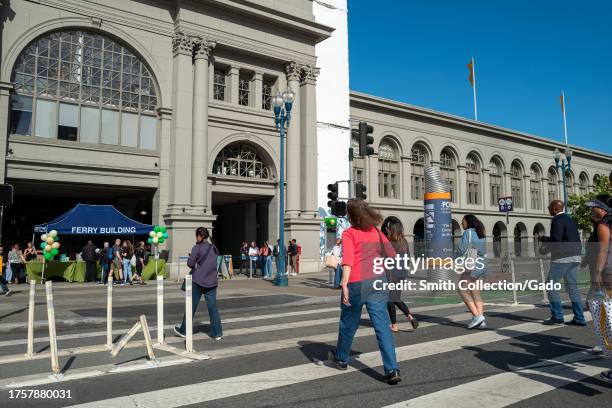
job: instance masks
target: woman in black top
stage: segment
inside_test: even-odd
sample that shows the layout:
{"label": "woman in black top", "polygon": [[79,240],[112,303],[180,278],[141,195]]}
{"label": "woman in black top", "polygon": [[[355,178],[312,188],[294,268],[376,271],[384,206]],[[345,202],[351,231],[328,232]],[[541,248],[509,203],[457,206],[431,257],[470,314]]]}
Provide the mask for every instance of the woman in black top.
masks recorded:
{"label": "woman in black top", "polygon": [[[404,229],[400,220],[397,217],[391,216],[386,218],[381,227],[382,233],[386,236],[393,246],[397,254],[403,257],[405,255],[410,256],[408,245],[404,235]],[[410,312],[408,306],[401,299],[401,290],[389,290],[389,299],[387,307],[391,322],[391,331],[395,333],[399,332],[397,325],[396,307],[400,309],[409,320],[415,330],[418,326],[418,321]],[[397,283],[406,278],[406,271],[394,269],[387,272],[389,283]]]}
{"label": "woman in black top", "polygon": [[145,245],[143,241],[141,241],[136,249],[135,248],[134,254],[136,258],[136,279],[139,283],[144,284],[142,277],[142,271],[145,265]]}

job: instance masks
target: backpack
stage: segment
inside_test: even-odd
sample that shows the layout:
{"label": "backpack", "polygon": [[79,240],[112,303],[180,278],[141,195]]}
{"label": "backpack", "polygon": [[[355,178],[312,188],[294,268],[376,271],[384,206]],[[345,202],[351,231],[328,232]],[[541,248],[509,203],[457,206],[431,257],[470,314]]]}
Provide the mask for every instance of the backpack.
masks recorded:
{"label": "backpack", "polygon": [[278,257],[279,255],[279,247],[280,249],[279,245],[275,245],[273,249],[273,255],[274,257]]}
{"label": "backpack", "polygon": [[106,250],[106,255],[109,260],[112,260],[114,257],[113,251],[112,247],[108,247]]}

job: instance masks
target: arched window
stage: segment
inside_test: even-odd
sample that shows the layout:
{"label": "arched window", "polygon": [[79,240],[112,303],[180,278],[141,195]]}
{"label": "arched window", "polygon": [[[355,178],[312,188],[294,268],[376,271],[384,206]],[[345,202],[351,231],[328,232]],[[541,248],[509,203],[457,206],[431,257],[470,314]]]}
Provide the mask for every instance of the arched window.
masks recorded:
{"label": "arched window", "polygon": [[399,198],[399,157],[398,150],[393,142],[388,139],[383,139],[379,146],[378,157],[378,173],[379,197],[390,198]]}
{"label": "arched window", "polygon": [[548,203],[553,201],[559,199],[559,191],[557,171],[554,167],[550,167],[548,171]]}
{"label": "arched window", "polygon": [[411,168],[411,198],[414,200],[421,200],[424,196],[424,168],[428,161],[427,151],[423,145],[417,143],[412,147],[411,154],[412,163]]}
{"label": "arched window", "polygon": [[537,165],[533,164],[530,169],[530,191],[531,209],[540,210],[542,209],[541,182],[541,173]]}
{"label": "arched window", "polygon": [[447,181],[450,188],[451,196],[451,201],[456,203],[456,163],[455,154],[448,147],[442,150],[440,157],[440,167],[442,178]]}
{"label": "arched window", "polygon": [[466,159],[466,184],[467,202],[468,204],[477,205],[481,203],[480,191],[481,185],[481,164],[479,158],[475,153],[469,153]]}
{"label": "arched window", "polygon": [[234,143],[223,148],[216,158],[213,167],[213,173],[218,175],[242,177],[246,178],[269,179],[274,178],[270,170],[259,156],[254,148],[250,145],[238,143]]}
{"label": "arched window", "polygon": [[11,79],[15,87],[10,103],[10,118],[9,133],[13,135],[23,135],[64,140],[114,145],[151,150],[157,149],[156,122],[154,112],[157,102],[154,79],[144,63],[125,46],[105,35],[83,31],[62,31],[47,34],[31,42],[20,54],[13,68]]}
{"label": "arched window", "polygon": [[353,173],[352,178],[355,183],[360,183],[367,186],[365,173],[366,165],[365,158],[357,155],[359,151],[359,143],[356,138],[352,138],[351,143],[352,148],[354,153],[353,168]]}
{"label": "arched window", "polygon": [[490,162],[489,166],[490,194],[490,205],[497,206],[499,199],[502,195],[503,189],[503,168],[501,160],[497,157],[493,157]]}
{"label": "arched window", "polygon": [[579,181],[579,195],[586,195],[588,192],[588,177],[584,172],[580,174]]}
{"label": "arched window", "polygon": [[523,173],[521,164],[516,160],[511,163],[511,192],[513,200],[514,206],[518,208],[523,208]]}
{"label": "arched window", "polygon": [[568,198],[569,198],[569,196],[574,194],[574,177],[573,173],[570,169],[566,169],[565,174],[565,180]]}

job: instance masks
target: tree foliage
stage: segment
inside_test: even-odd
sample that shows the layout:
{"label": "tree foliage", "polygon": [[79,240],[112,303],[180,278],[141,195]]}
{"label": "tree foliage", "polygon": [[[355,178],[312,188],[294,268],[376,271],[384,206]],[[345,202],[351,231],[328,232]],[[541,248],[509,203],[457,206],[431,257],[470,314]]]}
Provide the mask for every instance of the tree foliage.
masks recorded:
{"label": "tree foliage", "polygon": [[584,232],[590,232],[592,228],[590,209],[584,204],[598,195],[603,194],[612,195],[612,184],[609,180],[608,177],[602,176],[593,184],[593,192],[583,195],[570,195],[568,202],[568,207],[571,211],[571,214],[578,227],[578,229]]}

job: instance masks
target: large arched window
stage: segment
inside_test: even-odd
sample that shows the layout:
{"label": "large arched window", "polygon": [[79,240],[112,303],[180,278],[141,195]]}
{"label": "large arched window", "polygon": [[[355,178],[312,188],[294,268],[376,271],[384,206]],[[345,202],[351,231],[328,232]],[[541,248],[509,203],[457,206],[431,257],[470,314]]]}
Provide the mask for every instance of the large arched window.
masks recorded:
{"label": "large arched window", "polygon": [[421,200],[424,196],[425,181],[424,180],[424,169],[429,160],[426,148],[422,144],[418,143],[411,148],[411,157],[412,161],[411,168],[411,198],[414,200]]}
{"label": "large arched window", "polygon": [[238,143],[234,143],[224,147],[217,156],[213,165],[213,173],[218,175],[242,177],[247,178],[268,179],[272,179],[273,175],[269,168],[260,157],[254,148],[250,145]]}
{"label": "large arched window", "polygon": [[482,166],[479,157],[474,153],[469,153],[466,159],[466,183],[467,203],[469,204],[476,205],[481,204],[481,195],[480,191],[481,187],[481,174]]}
{"label": "large arched window", "polygon": [[367,186],[366,179],[365,171],[366,167],[366,163],[365,158],[357,155],[359,151],[359,143],[356,138],[352,138],[351,143],[353,150],[354,154],[352,179],[353,179],[355,183],[360,183]]}
{"label": "large arched window", "polygon": [[541,182],[541,173],[539,167],[535,164],[533,164],[530,169],[530,193],[531,209],[540,210],[542,209]]}
{"label": "large arched window", "polygon": [[574,194],[574,184],[575,180],[573,172],[569,169],[566,169],[565,174],[565,179],[568,197]]}
{"label": "large arched window", "polygon": [[579,181],[579,195],[586,195],[588,192],[588,176],[584,172],[580,174]]}
{"label": "large arched window", "polygon": [[113,145],[152,150],[157,149],[155,109],[157,102],[154,80],[144,63],[128,49],[116,41],[101,34],[82,31],[63,31],[47,34],[33,41],[21,52],[13,68],[11,79],[14,84],[14,92],[11,97],[9,134]]}
{"label": "large arched window", "polygon": [[499,199],[503,193],[503,168],[501,160],[497,157],[493,157],[490,162],[489,167],[490,194],[490,205],[497,206]]}
{"label": "large arched window", "polygon": [[516,160],[514,160],[511,165],[511,192],[513,200],[514,206],[518,208],[523,208],[523,174],[522,165]]}
{"label": "large arched window", "polygon": [[378,158],[378,173],[379,197],[390,198],[399,198],[399,157],[398,150],[394,142],[385,137],[379,145]]}
{"label": "large arched window", "polygon": [[548,203],[553,201],[559,199],[559,192],[558,177],[556,169],[554,167],[550,167],[548,171]]}
{"label": "large arched window", "polygon": [[456,189],[456,156],[453,151],[449,148],[444,148],[440,155],[440,167],[442,178],[447,181],[450,188],[452,202],[456,202],[456,198],[457,194]]}

